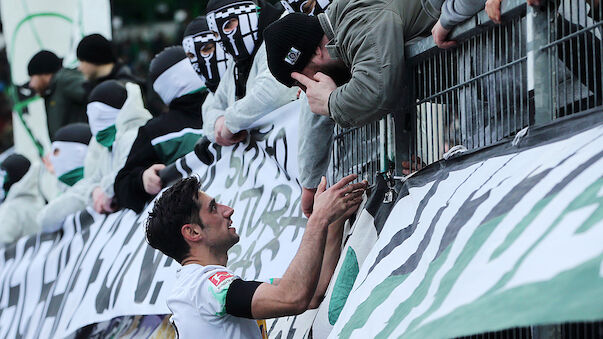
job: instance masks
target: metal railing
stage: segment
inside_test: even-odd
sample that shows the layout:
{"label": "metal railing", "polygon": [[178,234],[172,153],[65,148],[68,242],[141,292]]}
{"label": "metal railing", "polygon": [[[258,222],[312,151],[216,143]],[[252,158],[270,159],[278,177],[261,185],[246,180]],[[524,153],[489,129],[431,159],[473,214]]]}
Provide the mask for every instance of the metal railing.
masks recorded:
{"label": "metal railing", "polygon": [[597,321],[595,322],[576,322],[542,326],[521,327],[492,332],[478,334],[461,337],[457,339],[595,339],[603,337],[603,321]]}
{"label": "metal railing", "polygon": [[[502,4],[502,25],[494,25],[483,11],[454,29],[449,37],[457,42],[457,46],[449,50],[437,49],[431,36],[406,44],[407,66],[405,86],[402,92],[404,105],[401,110],[367,126],[351,129],[336,128],[333,155],[334,181],[350,173],[356,173],[372,182],[379,173],[394,168],[394,175],[402,175],[403,161],[410,163],[411,172],[439,160],[455,145],[462,145],[471,150],[491,145],[512,136],[525,127],[539,125],[564,116],[594,108],[603,108],[603,55],[603,5],[596,0],[550,0],[542,10],[526,6],[526,0],[504,0]],[[465,338],[603,338],[603,321],[516,328],[464,337]]]}
{"label": "metal railing", "polygon": [[396,175],[402,175],[402,162],[410,160],[411,172],[439,160],[453,146],[462,145],[471,150],[490,145],[513,135],[525,127],[538,125],[563,116],[597,107],[603,107],[603,78],[600,71],[603,66],[603,5],[593,6],[598,0],[552,0],[542,10],[527,6],[525,0],[504,0],[502,4],[502,25],[494,25],[484,11],[454,29],[449,37],[457,41],[457,46],[449,50],[440,50],[429,36],[406,44],[408,86],[401,91],[404,104],[400,112],[396,112],[378,122],[360,128],[348,129],[336,128],[333,154],[334,180],[353,172],[370,181],[378,174],[394,166]]}

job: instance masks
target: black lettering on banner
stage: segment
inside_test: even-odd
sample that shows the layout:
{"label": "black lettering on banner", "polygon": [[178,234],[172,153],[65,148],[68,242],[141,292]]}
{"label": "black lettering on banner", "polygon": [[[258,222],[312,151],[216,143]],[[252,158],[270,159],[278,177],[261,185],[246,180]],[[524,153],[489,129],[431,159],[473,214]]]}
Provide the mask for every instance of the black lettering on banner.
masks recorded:
{"label": "black lettering on banner", "polygon": [[[287,170],[288,152],[287,137],[285,128],[281,128],[277,133],[272,141],[272,145],[270,146],[268,145],[268,141],[266,141],[266,152],[273,158],[278,167],[277,174],[277,178],[280,174],[281,169],[285,175],[287,180],[292,180]],[[278,158],[278,146],[280,140],[284,149],[284,162],[281,163]]]}
{"label": "black lettering on banner", "polygon": [[306,217],[302,214],[302,210],[299,206],[301,203],[301,194],[298,194],[296,199],[293,203],[291,207],[289,216],[284,216],[280,218],[280,223],[282,227],[294,225],[295,226],[295,230],[291,241],[297,239],[300,230],[305,229],[307,221]]}
{"label": "black lettering on banner", "polygon": [[[253,165],[261,154],[262,156],[264,151],[260,150],[258,143],[253,140],[252,139],[246,148],[245,147],[244,155],[250,154],[251,149],[255,151],[249,162],[247,166],[245,166],[245,155],[243,158],[243,167],[245,175],[244,174],[245,181],[249,177],[251,170],[252,165]],[[259,167],[255,172],[254,180],[253,185],[257,184],[257,174],[259,171]],[[263,166],[263,161],[259,164]],[[239,180],[239,183],[242,184],[241,180]]]}
{"label": "black lettering on banner", "polygon": [[[203,176],[200,176],[200,180],[203,184],[201,190],[206,191],[213,183],[215,179],[216,173],[216,164],[221,160],[222,156],[221,152],[222,148],[220,145],[213,143],[212,142],[211,147],[206,149],[213,154],[215,152],[214,156],[215,160],[204,172]],[[215,150],[212,153],[211,149]]]}
{"label": "black lettering on banner", "polygon": [[[107,243],[121,243],[120,251],[113,256],[112,261],[108,270],[105,274],[101,287],[96,298],[96,310],[99,314],[104,312],[109,306],[114,304],[118,293],[111,293],[116,290],[115,286],[121,280],[118,278],[126,272],[128,259],[133,255],[128,244],[134,233],[139,226],[136,215],[130,213],[134,212],[126,211],[128,212],[122,212],[111,227],[112,233],[107,239]],[[122,230],[127,224],[131,225],[123,240],[116,234],[117,228],[121,225]],[[100,258],[105,252],[101,250],[98,254],[97,262],[102,261]],[[113,275],[110,273],[116,269],[118,271]],[[111,303],[111,295],[113,295],[113,303]]]}
{"label": "black lettering on banner", "polygon": [[[111,306],[114,307],[118,297],[126,275],[132,266],[133,263],[143,246],[147,246],[145,241],[139,241],[136,248],[129,257],[125,259],[123,265],[125,269],[122,272],[115,280],[119,280],[119,281],[115,288],[114,296],[114,300]],[[126,237],[123,244],[122,248],[129,248],[130,242],[136,232],[141,226],[145,219],[139,217],[132,225],[130,231]],[[169,257],[167,261],[171,261]],[[129,213],[134,213],[130,211]]]}
{"label": "black lettering on banner", "polygon": [[236,154],[237,149],[240,147],[240,144],[236,144],[232,150],[230,154],[229,167],[235,171],[232,175],[227,176],[225,183],[225,188],[228,189],[232,186],[235,181],[242,171],[242,160]]}
{"label": "black lettering on banner", "polygon": [[262,196],[264,191],[264,187],[262,184],[261,186],[248,189],[242,192],[240,196],[240,201],[247,201],[241,220],[241,224],[240,226],[247,229],[245,234],[248,235],[249,231],[252,227],[253,220],[258,207]]}
{"label": "black lettering on banner", "polygon": [[[265,225],[264,227],[268,226],[272,229],[274,233],[278,233],[279,229],[279,218],[286,213],[290,206],[292,191],[291,187],[285,184],[281,184],[274,187],[272,191],[268,202],[261,216],[261,220]],[[276,209],[275,206],[277,202],[279,196],[284,197],[285,201],[283,207]],[[254,230],[247,230],[250,232]]]}
{"label": "black lettering on banner", "polygon": [[[241,276],[246,276],[247,269],[251,267],[253,263],[253,253],[256,245],[256,241],[254,240],[243,255],[233,255],[232,265],[230,265],[232,270],[235,271],[240,268],[243,270]],[[242,247],[239,243],[230,250],[237,248],[234,253],[237,254],[241,254]]]}
{"label": "black lettering on banner", "polygon": [[135,302],[140,303],[144,302],[150,290],[153,279],[161,260],[163,259],[163,254],[160,252],[149,246],[146,246],[145,253],[143,259],[135,293]]}

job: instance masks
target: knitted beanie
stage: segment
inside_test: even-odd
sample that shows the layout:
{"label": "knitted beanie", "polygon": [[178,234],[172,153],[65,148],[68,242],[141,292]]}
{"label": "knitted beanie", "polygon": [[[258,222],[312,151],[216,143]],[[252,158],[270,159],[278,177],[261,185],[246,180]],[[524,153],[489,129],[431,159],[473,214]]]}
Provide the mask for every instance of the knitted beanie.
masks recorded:
{"label": "knitted beanie", "polygon": [[202,32],[209,31],[209,29],[206,18],[205,16],[199,16],[195,18],[186,26],[186,28],[184,32],[184,37],[197,34]]}
{"label": "knitted beanie", "polygon": [[28,64],[28,75],[30,76],[44,74],[53,74],[62,68],[62,61],[57,55],[52,52],[46,50],[42,50],[36,54],[32,57]]}
{"label": "knitted beanie", "polygon": [[88,145],[90,140],[92,136],[89,124],[83,123],[73,123],[62,127],[56,132],[53,141],[74,142],[80,143]]}
{"label": "knitted beanie", "polygon": [[31,163],[27,158],[20,154],[11,154],[0,164],[0,168],[6,172],[6,178],[3,184],[3,188],[5,192],[9,191],[11,186],[22,179],[29,169]]}
{"label": "knitted beanie", "polygon": [[80,42],[77,47],[76,53],[78,60],[88,62],[97,65],[102,65],[116,62],[116,60],[111,42],[101,35],[99,34],[92,34],[83,38]]}
{"label": "knitted beanie", "polygon": [[264,31],[264,38],[266,47],[268,67],[275,78],[280,82],[289,87],[293,87],[294,81],[290,75],[293,72],[299,72],[306,66],[311,59],[324,36],[324,32],[317,17],[299,13],[291,13],[268,26]]}

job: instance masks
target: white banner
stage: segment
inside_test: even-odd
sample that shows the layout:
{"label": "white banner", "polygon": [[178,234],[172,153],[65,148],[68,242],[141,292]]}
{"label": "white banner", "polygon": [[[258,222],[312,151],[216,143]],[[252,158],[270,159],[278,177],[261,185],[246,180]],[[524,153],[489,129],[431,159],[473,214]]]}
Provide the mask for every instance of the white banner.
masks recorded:
{"label": "white banner", "polygon": [[402,196],[389,215],[376,243],[362,264],[358,274],[350,277],[353,286],[329,338],[448,338],[523,326],[603,319],[603,160],[603,126],[598,112],[591,115],[599,121],[585,131],[543,144],[542,140],[557,138],[573,128],[571,120],[535,137],[528,135],[517,148],[511,142],[448,162],[442,161],[419,173],[400,186]]}
{"label": "white banner", "polygon": [[[165,300],[169,294],[179,264],[148,246],[145,241],[143,224],[151,205],[140,216],[129,210],[105,216],[90,211],[78,213],[66,220],[63,235],[47,235],[20,239],[16,246],[0,250],[0,338],[61,338],[88,324],[104,321],[121,315],[165,314],[169,313]],[[245,279],[266,280],[273,277],[281,277],[296,252],[302,237],[306,221],[300,209],[301,188],[297,180],[296,154],[297,150],[297,118],[300,102],[294,102],[281,108],[258,122],[259,128],[252,130],[249,142],[230,147],[221,147],[213,144],[207,149],[215,159],[214,164],[190,169],[201,178],[204,190],[219,201],[234,208],[233,223],[242,240],[230,250],[228,266]],[[193,162],[189,161],[180,169],[185,172]]]}

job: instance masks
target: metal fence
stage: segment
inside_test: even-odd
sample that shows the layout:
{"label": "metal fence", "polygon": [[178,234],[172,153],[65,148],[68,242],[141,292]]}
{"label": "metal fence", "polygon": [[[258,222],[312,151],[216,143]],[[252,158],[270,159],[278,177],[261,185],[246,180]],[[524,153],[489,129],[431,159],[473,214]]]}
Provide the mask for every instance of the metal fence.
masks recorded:
{"label": "metal fence", "polygon": [[596,339],[603,338],[603,322],[598,321],[596,322],[577,322],[543,326],[536,326],[515,328],[461,337],[457,339]]}
{"label": "metal fence", "polygon": [[[571,114],[595,108],[603,108],[603,55],[603,5],[597,0],[552,0],[542,10],[526,6],[526,0],[504,0],[502,4],[502,25],[494,25],[483,11],[454,30],[450,37],[458,42],[456,48],[449,50],[438,49],[430,36],[406,45],[408,85],[402,93],[404,104],[401,111],[391,114],[379,121],[360,128],[344,129],[336,127],[333,154],[334,181],[350,173],[358,173],[360,177],[372,182],[379,173],[394,167],[394,175],[403,175],[403,162],[410,163],[410,172],[439,160],[455,145],[461,145],[471,150],[491,145],[514,135],[525,127],[538,125]],[[465,338],[603,338],[603,321],[517,328],[469,336]]]}
{"label": "metal fence", "polygon": [[334,145],[332,155],[333,172],[332,177],[334,182],[350,174],[355,173],[359,174],[359,180],[367,180],[371,185],[374,181],[375,173],[379,173],[385,170],[384,165],[387,161],[383,157],[387,143],[387,138],[385,134],[388,129],[387,124],[388,117],[382,120],[374,122],[362,127],[354,128],[342,128],[336,125],[334,136]]}
{"label": "metal fence", "polygon": [[396,175],[402,175],[404,161],[410,162],[411,172],[439,160],[455,145],[461,145],[470,150],[490,145],[512,136],[525,127],[537,125],[563,116],[597,107],[603,107],[603,78],[601,74],[603,42],[603,7],[598,0],[551,0],[545,8],[537,9],[527,6],[525,0],[504,0],[502,4],[502,25],[494,25],[483,11],[454,29],[450,37],[458,42],[457,47],[449,50],[438,49],[430,36],[406,45],[408,85],[402,93],[404,104],[401,110],[373,124],[353,129],[336,128],[333,153],[334,181],[349,173],[357,173],[371,182],[378,173],[394,166]]}

